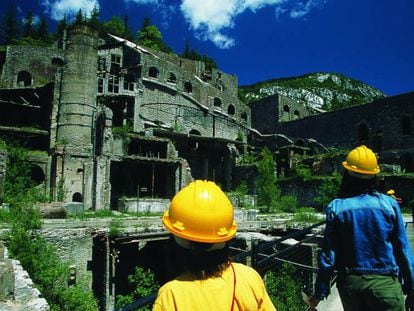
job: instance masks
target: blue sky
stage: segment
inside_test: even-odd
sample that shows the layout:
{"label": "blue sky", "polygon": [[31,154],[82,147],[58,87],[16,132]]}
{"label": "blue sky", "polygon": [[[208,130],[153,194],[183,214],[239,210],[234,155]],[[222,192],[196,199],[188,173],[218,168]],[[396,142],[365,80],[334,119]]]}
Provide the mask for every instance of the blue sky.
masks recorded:
{"label": "blue sky", "polygon": [[[96,1],[101,10],[100,21],[106,21],[113,15],[123,17],[128,14],[131,28],[135,34],[145,16],[150,17],[152,23],[158,26],[167,45],[172,47],[178,53],[182,53],[187,39],[192,48],[215,59],[220,69],[227,73],[237,75],[240,85],[252,84],[268,79],[297,76],[312,72],[333,72],[343,74],[371,85],[390,95],[394,95],[414,91],[414,0],[409,0],[25,0],[12,0],[22,20],[30,9],[36,16],[44,15],[48,18],[50,27],[54,30],[56,20],[60,19],[65,12],[71,17],[80,9],[89,13]],[[2,16],[11,0],[2,0],[0,4],[0,12]]]}

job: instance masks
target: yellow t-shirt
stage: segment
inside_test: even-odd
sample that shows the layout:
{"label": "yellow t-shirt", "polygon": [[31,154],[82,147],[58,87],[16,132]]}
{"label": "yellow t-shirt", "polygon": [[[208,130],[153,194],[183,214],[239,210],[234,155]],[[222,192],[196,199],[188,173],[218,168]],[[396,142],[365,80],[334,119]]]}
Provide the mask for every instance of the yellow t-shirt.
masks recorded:
{"label": "yellow t-shirt", "polygon": [[[188,274],[182,275],[162,286],[159,291],[157,298],[153,306],[153,311],[171,311],[175,310],[182,311],[219,311],[221,310],[230,311],[233,299],[234,281],[233,269],[229,266],[220,277],[216,277],[203,280],[196,280]],[[249,311],[264,310],[262,311],[276,310],[267,293],[261,276],[253,269],[245,265],[236,263],[232,263],[236,276],[236,281],[235,298],[233,310],[238,311],[244,310]]]}

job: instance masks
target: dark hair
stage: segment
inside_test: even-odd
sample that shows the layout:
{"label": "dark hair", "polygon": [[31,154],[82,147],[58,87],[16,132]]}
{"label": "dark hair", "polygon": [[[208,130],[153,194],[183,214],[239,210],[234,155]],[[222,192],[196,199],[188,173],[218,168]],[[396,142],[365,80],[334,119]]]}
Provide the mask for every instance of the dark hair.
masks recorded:
{"label": "dark hair", "polygon": [[187,249],[179,245],[175,241],[173,236],[169,241],[171,254],[174,264],[173,268],[174,268],[176,276],[186,272],[191,273],[196,279],[205,279],[213,276],[215,277],[219,277],[224,269],[230,265],[230,250],[227,242],[223,249],[216,250],[207,252],[206,250],[213,245],[210,243],[191,242],[193,249]]}
{"label": "dark hair", "polygon": [[356,177],[350,175],[346,169],[343,173],[342,180],[339,189],[338,194],[338,198],[347,198],[357,196],[363,194],[367,194],[365,193],[372,194],[378,190],[378,186],[379,184],[377,175],[370,179],[363,179]]}

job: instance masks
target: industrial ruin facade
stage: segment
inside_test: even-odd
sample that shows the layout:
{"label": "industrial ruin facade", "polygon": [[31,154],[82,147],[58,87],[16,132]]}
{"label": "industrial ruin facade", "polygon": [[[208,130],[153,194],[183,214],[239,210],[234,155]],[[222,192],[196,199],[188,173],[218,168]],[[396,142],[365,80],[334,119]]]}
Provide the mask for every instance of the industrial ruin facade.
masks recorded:
{"label": "industrial ruin facade", "polygon": [[[26,148],[36,151],[31,153],[32,177],[53,200],[61,199],[66,204],[80,204],[84,210],[117,209],[128,205],[128,198],[169,198],[193,178],[214,180],[227,191],[232,189],[237,168],[236,158],[245,152],[247,147],[269,146],[271,150],[280,154],[292,147],[305,148],[309,153],[318,152],[329,146],[350,148],[361,142],[370,145],[388,164],[396,164],[409,173],[413,171],[414,141],[411,125],[414,117],[414,93],[385,98],[365,105],[314,115],[300,103],[280,95],[269,96],[248,106],[239,100],[237,77],[216,69],[206,70],[204,63],[181,58],[176,55],[156,52],[109,34],[101,37],[88,26],[78,26],[70,28],[66,39],[53,47],[11,46],[0,52],[0,134],[2,138],[21,142]],[[5,172],[4,160],[0,160],[0,185]],[[0,149],[0,159],[8,158]]]}

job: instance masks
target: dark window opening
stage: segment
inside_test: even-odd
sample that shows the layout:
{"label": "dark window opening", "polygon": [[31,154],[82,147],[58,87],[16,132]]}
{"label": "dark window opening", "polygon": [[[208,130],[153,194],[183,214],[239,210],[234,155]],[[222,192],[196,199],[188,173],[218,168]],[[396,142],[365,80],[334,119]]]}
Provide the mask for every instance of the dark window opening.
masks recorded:
{"label": "dark window opening", "polygon": [[30,174],[31,176],[31,180],[37,185],[38,185],[42,184],[45,180],[45,175],[43,171],[39,166],[35,165],[34,164],[31,168]]}
{"label": "dark window opening", "polygon": [[32,83],[32,77],[30,73],[26,71],[20,71],[17,76],[17,84],[19,87],[23,87],[30,86]]}
{"label": "dark window opening", "polygon": [[193,89],[192,91],[192,84],[188,81],[184,83],[184,88],[185,92],[190,93],[192,93]]}
{"label": "dark window opening", "polygon": [[246,112],[243,112],[241,115],[241,119],[245,122],[247,122],[248,117]]}
{"label": "dark window opening", "polygon": [[110,75],[108,79],[108,92],[113,93],[119,93],[119,80],[118,76]]}
{"label": "dark window opening", "polygon": [[220,107],[222,106],[222,102],[220,98],[215,97],[214,100],[214,106],[216,107]]}
{"label": "dark window opening", "polygon": [[159,72],[157,68],[155,67],[150,67],[149,70],[149,74],[148,72],[149,77],[154,78],[158,78]]}
{"label": "dark window opening", "polygon": [[98,78],[98,93],[103,93],[104,91],[104,82],[103,78]]}
{"label": "dark window opening", "polygon": [[235,106],[231,104],[228,106],[227,113],[230,115],[234,115],[235,113]]}
{"label": "dark window opening", "polygon": [[401,121],[402,127],[402,134],[405,135],[411,135],[411,122],[409,117],[408,116],[404,116]]}
{"label": "dark window opening", "polygon": [[51,62],[52,64],[53,65],[57,67],[62,67],[64,65],[64,61],[60,58],[56,57],[53,57]]}
{"label": "dark window opening", "polygon": [[118,55],[111,55],[111,64],[110,73],[113,74],[118,75],[120,73],[121,63],[121,57]]}
{"label": "dark window opening", "polygon": [[129,74],[124,76],[124,86],[123,84],[124,90],[134,91],[134,76]]}
{"label": "dark window opening", "polygon": [[298,110],[295,110],[294,113],[294,119],[299,119],[300,118],[300,114]]}
{"label": "dark window opening", "polygon": [[359,142],[362,143],[368,143],[369,137],[369,129],[367,124],[365,123],[361,123],[359,126],[358,130],[358,134]]}
{"label": "dark window opening", "polygon": [[290,111],[290,109],[288,105],[284,105],[283,107],[283,111],[287,113],[291,112]]}
{"label": "dark window opening", "polygon": [[77,192],[73,194],[72,198],[72,202],[83,202],[83,198],[81,193]]}

